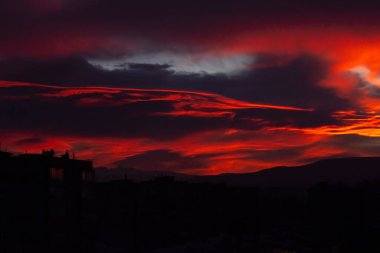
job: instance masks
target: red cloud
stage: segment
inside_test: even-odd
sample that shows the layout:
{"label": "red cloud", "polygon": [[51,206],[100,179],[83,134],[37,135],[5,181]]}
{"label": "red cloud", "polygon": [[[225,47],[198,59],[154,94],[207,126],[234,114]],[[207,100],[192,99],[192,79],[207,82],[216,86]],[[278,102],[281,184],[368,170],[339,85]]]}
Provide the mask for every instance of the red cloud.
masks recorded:
{"label": "red cloud", "polygon": [[[241,110],[271,110],[309,114],[315,112],[299,108],[250,103],[210,93],[162,89],[143,89],[99,87],[88,87],[74,88],[57,86],[8,82],[0,82],[0,88],[6,93],[8,89],[17,89],[21,94],[11,100],[6,96],[1,96],[0,101],[11,103],[15,101],[33,101],[38,104],[47,99],[54,113],[60,113],[55,108],[55,103],[74,103],[75,109],[88,108],[80,113],[98,115],[99,121],[90,122],[93,129],[89,129],[87,133],[81,132],[73,128],[59,130],[53,114],[42,114],[43,118],[51,115],[45,125],[38,128],[27,127],[27,131],[20,126],[6,129],[7,119],[0,125],[2,143],[10,149],[25,152],[39,152],[43,149],[53,148],[62,153],[67,149],[76,153],[77,157],[94,160],[97,166],[115,166],[123,161],[127,164],[140,159],[154,159],[165,150],[165,157],[171,157],[176,160],[169,166],[167,159],[156,161],[167,169],[193,174],[214,174],[226,172],[247,172],[280,165],[294,165],[328,156],[336,156],[349,154],[364,155],[373,155],[373,149],[357,140],[349,145],[343,141],[337,143],[336,138],[341,135],[354,134],[375,138],[379,137],[378,130],[378,119],[376,115],[364,114],[359,115],[356,111],[337,111],[332,115],[341,125],[326,125],[318,127],[306,127],[290,125],[287,121],[274,123],[271,119],[255,118],[253,114],[240,118],[234,114],[239,114]],[[190,129],[173,138],[154,138],[132,132],[128,125],[136,123],[131,120],[131,112],[115,115],[111,118],[125,117],[128,121],[108,121],[107,125],[119,124],[126,129],[127,134],[108,132],[100,133],[97,129],[104,118],[101,111],[105,108],[127,108],[132,105],[159,101],[171,104],[170,111],[163,111],[159,108],[153,112],[150,108],[145,116],[142,110],[134,112],[144,118],[145,125],[150,117],[154,117],[149,131],[158,126],[158,122],[168,117],[173,125],[191,118],[196,121],[200,119],[211,120],[215,118],[225,118],[224,125],[215,128],[212,121],[202,121],[202,124],[211,124],[211,127],[192,129],[195,121],[188,121]],[[21,96],[27,89],[36,88],[27,98]],[[71,110],[66,113],[67,121],[75,111]],[[239,124],[231,125],[227,123],[238,120]],[[77,122],[82,128],[85,122]],[[136,131],[145,131],[136,127]],[[173,127],[166,125],[166,129]],[[53,126],[54,130],[49,129]]]}

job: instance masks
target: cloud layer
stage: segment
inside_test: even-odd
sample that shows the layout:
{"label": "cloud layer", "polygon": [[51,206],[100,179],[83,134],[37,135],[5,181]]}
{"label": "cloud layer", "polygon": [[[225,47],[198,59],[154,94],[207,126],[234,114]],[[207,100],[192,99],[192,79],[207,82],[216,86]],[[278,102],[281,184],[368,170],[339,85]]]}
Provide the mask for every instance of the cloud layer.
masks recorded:
{"label": "cloud layer", "polygon": [[98,166],[123,166],[204,174],[253,171],[277,165],[293,165],[327,157],[376,155],[380,135],[379,104],[380,84],[378,76],[380,68],[379,4],[373,1],[356,2],[320,1],[237,1],[144,1],[134,2],[118,0],[23,0],[0,2],[0,142],[11,150],[38,152],[42,149],[74,150],[80,158],[93,159]]}

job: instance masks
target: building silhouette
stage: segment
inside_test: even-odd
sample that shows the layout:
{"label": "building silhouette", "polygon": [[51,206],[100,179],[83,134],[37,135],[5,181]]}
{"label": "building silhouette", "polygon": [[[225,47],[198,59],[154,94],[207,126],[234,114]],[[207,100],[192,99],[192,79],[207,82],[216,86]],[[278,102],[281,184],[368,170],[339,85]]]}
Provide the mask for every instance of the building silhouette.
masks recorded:
{"label": "building silhouette", "polygon": [[[108,181],[92,182],[93,171],[91,162],[76,160],[67,152],[60,156],[56,155],[53,149],[37,154],[26,154],[18,155],[0,151],[0,253],[37,252],[62,253],[70,252],[99,253],[125,252],[132,253],[204,252],[216,253],[277,253],[281,252],[294,253],[364,253],[380,252],[380,180],[376,178],[355,184],[322,182],[305,187],[278,187],[236,186],[220,182],[210,182],[210,177],[194,178],[186,180],[179,180],[172,176],[167,176],[138,181],[124,179]],[[319,170],[333,169],[339,165],[347,169],[347,162],[339,163],[333,162],[332,167],[323,162]],[[355,165],[362,173],[367,163],[363,162],[361,167]],[[366,166],[372,167],[370,162]]]}
{"label": "building silhouette", "polygon": [[91,181],[93,174],[92,162],[88,161],[70,159],[67,153],[60,157],[54,156],[54,150],[44,151],[40,154],[23,154],[17,155],[7,152],[0,152],[0,199],[1,203],[0,214],[0,252],[28,252],[32,249],[37,252],[67,252],[81,247],[83,185]]}

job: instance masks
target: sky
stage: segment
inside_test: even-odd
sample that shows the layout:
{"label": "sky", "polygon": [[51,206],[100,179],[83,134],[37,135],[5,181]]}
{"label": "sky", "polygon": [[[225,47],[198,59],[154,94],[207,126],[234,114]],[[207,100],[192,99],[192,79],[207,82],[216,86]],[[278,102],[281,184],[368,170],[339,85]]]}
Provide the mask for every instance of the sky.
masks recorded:
{"label": "sky", "polygon": [[96,167],[114,168],[119,167],[177,172],[191,174],[245,173],[282,165],[293,166],[332,157],[377,156],[380,151],[380,18],[380,3],[376,1],[340,1],[262,0],[258,1],[196,0],[127,1],[121,0],[21,0],[0,2],[0,141],[2,150],[31,153],[53,148],[58,154],[66,151],[75,152],[76,158],[93,160]]}

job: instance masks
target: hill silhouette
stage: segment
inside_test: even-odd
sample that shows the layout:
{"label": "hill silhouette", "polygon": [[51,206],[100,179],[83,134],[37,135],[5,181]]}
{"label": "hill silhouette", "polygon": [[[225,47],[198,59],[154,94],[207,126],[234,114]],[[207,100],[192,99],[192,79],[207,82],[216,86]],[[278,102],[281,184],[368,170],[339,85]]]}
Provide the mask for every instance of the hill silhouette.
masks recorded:
{"label": "hill silhouette", "polygon": [[139,170],[132,168],[117,168],[109,169],[104,167],[96,168],[96,181],[100,182],[104,182],[108,181],[128,179],[137,182],[151,180],[156,178],[165,177],[173,177],[177,180],[188,180],[194,177],[194,176],[178,173],[165,171],[151,170]]}
{"label": "hill silhouette", "polygon": [[341,158],[321,160],[313,163],[299,166],[283,166],[267,169],[252,173],[244,173],[238,174],[230,173],[206,176],[194,176],[171,172],[159,171],[144,171],[128,168],[118,168],[114,169],[98,168],[96,171],[97,181],[108,181],[128,178],[134,181],[143,181],[166,176],[170,176],[178,180],[197,182],[225,183],[229,185],[251,187],[249,186],[266,187],[309,187],[321,182],[353,184],[363,181],[367,181],[380,179],[380,157],[353,157],[349,158]]}
{"label": "hill silhouette", "polygon": [[321,160],[310,164],[299,166],[290,167],[282,166],[264,170],[253,173],[241,174],[222,174],[214,176],[199,177],[198,180],[205,180],[209,182],[222,182],[236,186],[250,186],[273,187],[309,187],[321,182],[336,183],[353,184],[365,181],[380,179],[380,157],[352,157],[350,158],[342,158]]}

